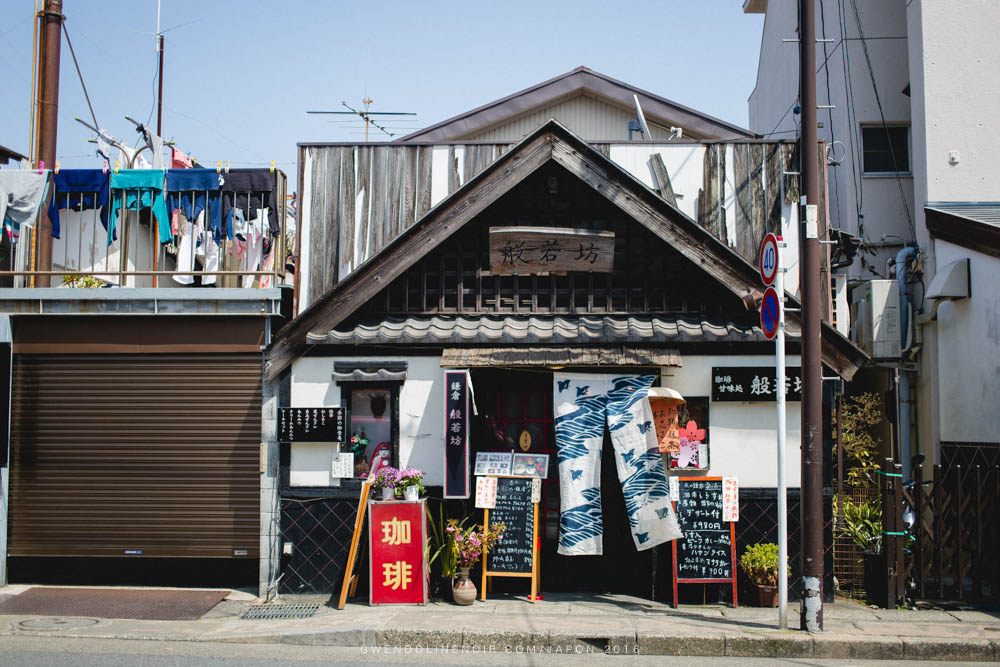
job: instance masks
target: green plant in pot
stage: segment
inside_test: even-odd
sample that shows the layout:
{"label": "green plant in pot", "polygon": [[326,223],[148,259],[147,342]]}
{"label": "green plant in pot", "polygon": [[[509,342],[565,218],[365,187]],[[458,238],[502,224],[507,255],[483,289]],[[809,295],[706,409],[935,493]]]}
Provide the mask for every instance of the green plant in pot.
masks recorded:
{"label": "green plant in pot", "polygon": [[747,547],[740,559],[740,565],[751,582],[757,586],[759,605],[765,607],[777,607],[777,594],[778,564],[778,545],[771,543],[760,543]]}

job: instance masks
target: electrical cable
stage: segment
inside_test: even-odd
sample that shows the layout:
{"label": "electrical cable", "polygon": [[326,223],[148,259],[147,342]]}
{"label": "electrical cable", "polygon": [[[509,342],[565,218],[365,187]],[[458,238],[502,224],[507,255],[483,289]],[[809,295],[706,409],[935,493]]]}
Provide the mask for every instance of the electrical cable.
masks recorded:
{"label": "electrical cable", "polygon": [[860,15],[856,0],[851,1],[867,66],[870,77],[877,106],[879,111],[882,127],[886,137],[899,191],[913,242],[916,246],[916,231],[902,184],[898,165],[896,159],[896,153],[891,142],[883,108],[877,86],[866,38],[865,38]]}
{"label": "electrical cable", "polygon": [[66,38],[79,80],[94,123],[94,126],[99,128],[100,124],[97,119],[85,84],[82,75],[66,26],[66,22],[65,19],[62,23],[63,32]]}

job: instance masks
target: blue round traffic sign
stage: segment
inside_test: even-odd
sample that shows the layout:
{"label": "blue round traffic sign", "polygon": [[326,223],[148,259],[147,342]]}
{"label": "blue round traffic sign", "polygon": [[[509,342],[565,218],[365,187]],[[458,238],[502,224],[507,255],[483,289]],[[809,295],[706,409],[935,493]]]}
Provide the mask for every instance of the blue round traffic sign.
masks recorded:
{"label": "blue round traffic sign", "polygon": [[777,332],[779,323],[781,304],[777,292],[773,287],[769,287],[764,293],[760,308],[760,316],[761,326],[764,334],[769,340],[774,338]]}

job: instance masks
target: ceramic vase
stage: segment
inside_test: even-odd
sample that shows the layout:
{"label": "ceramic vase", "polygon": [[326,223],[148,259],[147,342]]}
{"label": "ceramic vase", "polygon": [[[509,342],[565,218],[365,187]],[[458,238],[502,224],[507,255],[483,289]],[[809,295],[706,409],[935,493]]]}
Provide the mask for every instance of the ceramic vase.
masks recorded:
{"label": "ceramic vase", "polygon": [[409,501],[418,501],[420,492],[419,491],[419,487],[415,486],[408,486],[403,489],[404,496],[404,500]]}
{"label": "ceramic vase", "polygon": [[459,568],[459,572],[453,579],[452,583],[453,597],[456,604],[463,605],[472,605],[475,600],[477,594],[477,590],[469,575],[470,568]]}

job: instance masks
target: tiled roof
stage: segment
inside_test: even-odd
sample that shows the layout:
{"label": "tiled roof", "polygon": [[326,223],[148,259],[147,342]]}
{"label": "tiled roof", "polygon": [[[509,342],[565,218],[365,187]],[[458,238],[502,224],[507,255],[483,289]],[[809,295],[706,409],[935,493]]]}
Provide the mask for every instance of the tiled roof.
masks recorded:
{"label": "tiled roof", "polygon": [[748,342],[767,341],[759,327],[748,327],[723,320],[710,320],[696,317],[646,316],[508,316],[479,315],[462,316],[388,317],[377,321],[360,323],[350,328],[336,329],[321,335],[310,333],[308,338],[311,343],[345,344],[427,343],[454,344],[556,344],[560,343],[583,344],[659,343],[734,341]]}

